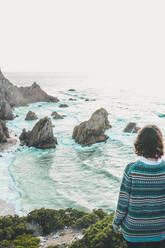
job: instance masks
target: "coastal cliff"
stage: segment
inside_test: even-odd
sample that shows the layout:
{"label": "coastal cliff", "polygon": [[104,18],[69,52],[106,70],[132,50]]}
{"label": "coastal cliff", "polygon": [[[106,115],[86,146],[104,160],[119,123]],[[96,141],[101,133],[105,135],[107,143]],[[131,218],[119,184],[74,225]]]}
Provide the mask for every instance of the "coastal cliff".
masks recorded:
{"label": "coastal cliff", "polygon": [[40,102],[57,102],[60,100],[56,97],[54,97],[49,95],[41,89],[39,85],[35,82],[30,86],[26,87],[18,87],[12,84],[3,74],[0,69],[0,99],[6,101],[10,104],[11,107],[24,106],[31,103]]}

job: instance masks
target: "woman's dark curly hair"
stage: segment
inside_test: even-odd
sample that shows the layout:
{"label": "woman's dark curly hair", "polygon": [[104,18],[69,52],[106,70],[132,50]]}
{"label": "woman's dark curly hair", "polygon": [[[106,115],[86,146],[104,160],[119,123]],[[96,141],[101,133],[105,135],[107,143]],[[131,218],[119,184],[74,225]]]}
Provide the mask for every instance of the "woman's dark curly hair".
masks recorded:
{"label": "woman's dark curly hair", "polygon": [[138,134],[136,139],[134,143],[135,151],[135,153],[139,156],[143,156],[146,158],[161,158],[164,153],[164,149],[163,138],[162,134],[159,128],[155,125],[146,125],[146,126],[138,131]]}

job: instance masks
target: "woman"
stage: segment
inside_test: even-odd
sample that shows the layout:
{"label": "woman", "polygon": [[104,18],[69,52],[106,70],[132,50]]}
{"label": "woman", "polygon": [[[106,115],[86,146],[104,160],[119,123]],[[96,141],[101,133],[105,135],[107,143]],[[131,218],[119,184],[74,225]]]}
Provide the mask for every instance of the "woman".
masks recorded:
{"label": "woman", "polygon": [[139,157],[139,158],[136,162],[128,164],[125,169],[121,185],[117,208],[113,224],[115,231],[119,231],[121,229],[127,244],[127,248],[156,248],[165,247],[165,163],[161,158],[164,152],[163,139],[160,129],[154,125],[148,125],[139,131],[134,144],[135,152]]}

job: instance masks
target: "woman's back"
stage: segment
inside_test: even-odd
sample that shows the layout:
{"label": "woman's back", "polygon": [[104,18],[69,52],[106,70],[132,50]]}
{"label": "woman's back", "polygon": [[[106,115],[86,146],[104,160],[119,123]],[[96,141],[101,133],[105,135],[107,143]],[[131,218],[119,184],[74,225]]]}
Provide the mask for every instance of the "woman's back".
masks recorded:
{"label": "woman's back", "polygon": [[156,239],[153,237],[159,236],[158,240],[160,240],[160,236],[165,234],[165,165],[164,161],[160,159],[152,162],[144,158],[140,158],[137,162],[133,163],[127,165],[124,175],[123,180],[121,185],[120,196],[117,209],[116,218],[126,212],[127,210],[127,214],[123,220],[121,226],[124,237],[132,241],[133,239],[135,242],[137,237],[139,242],[141,237],[143,241],[150,241]]}

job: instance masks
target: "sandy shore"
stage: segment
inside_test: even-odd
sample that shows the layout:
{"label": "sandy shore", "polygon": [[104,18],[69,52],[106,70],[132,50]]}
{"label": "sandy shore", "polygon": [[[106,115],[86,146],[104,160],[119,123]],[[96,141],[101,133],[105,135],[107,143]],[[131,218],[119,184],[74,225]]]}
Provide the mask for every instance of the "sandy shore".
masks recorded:
{"label": "sandy shore", "polygon": [[14,207],[13,209],[12,205],[6,203],[5,201],[1,200],[0,201],[0,216],[10,215],[14,215],[15,214]]}
{"label": "sandy shore", "polygon": [[0,143],[0,152],[2,152],[7,149],[19,143],[19,139],[17,137],[11,136],[13,137],[8,138],[6,143]]}

